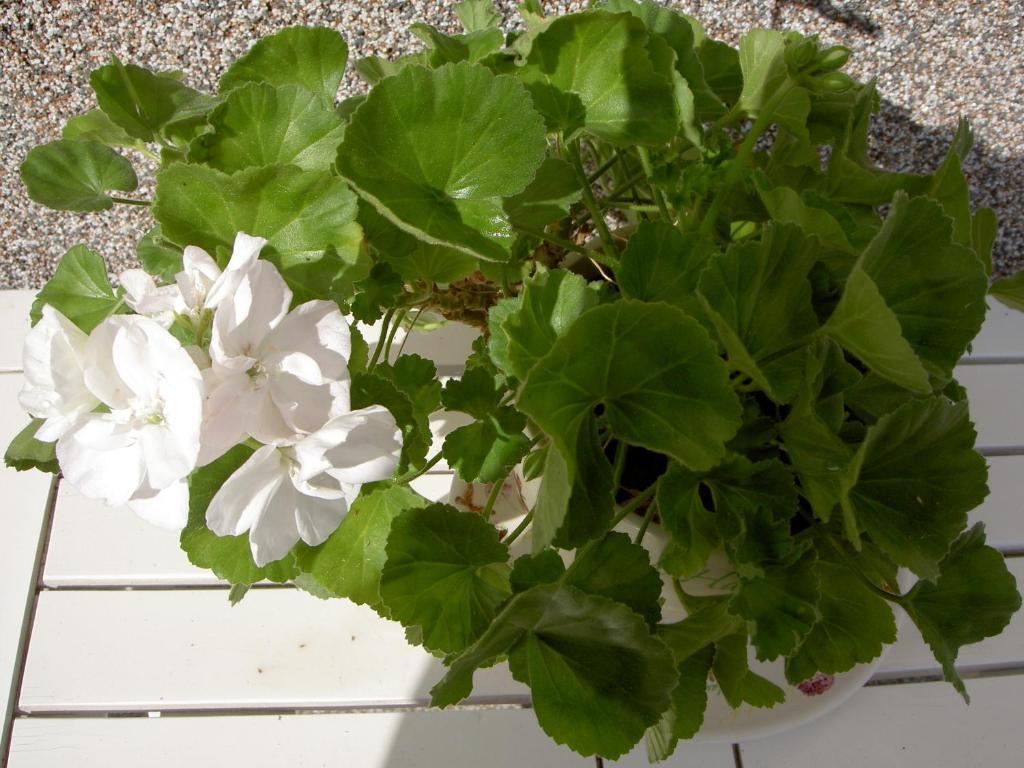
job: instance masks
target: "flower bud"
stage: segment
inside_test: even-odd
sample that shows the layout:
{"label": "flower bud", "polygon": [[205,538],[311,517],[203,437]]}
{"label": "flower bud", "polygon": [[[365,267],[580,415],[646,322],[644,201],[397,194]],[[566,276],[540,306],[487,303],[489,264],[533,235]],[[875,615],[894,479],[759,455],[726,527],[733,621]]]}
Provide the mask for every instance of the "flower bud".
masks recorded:
{"label": "flower bud", "polygon": [[798,42],[787,45],[784,56],[787,67],[792,73],[796,73],[810,66],[815,60],[817,56],[818,45],[815,37],[802,39]]}
{"label": "flower bud", "polygon": [[854,87],[855,81],[847,74],[840,72],[829,72],[816,79],[817,85],[821,91],[830,92],[841,92]]}
{"label": "flower bud", "polygon": [[818,69],[825,71],[831,71],[840,69],[848,60],[851,54],[851,50],[844,46],[837,45],[831,47],[820,53],[817,62]]}

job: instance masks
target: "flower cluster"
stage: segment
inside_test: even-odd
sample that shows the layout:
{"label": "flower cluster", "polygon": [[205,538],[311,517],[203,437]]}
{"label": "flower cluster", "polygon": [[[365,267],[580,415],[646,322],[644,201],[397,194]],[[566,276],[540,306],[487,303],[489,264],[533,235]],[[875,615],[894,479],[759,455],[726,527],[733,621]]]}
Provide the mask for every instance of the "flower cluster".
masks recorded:
{"label": "flower cluster", "polygon": [[[401,434],[391,413],[381,405],[352,410],[349,395],[350,328],[335,303],[318,299],[290,309],[293,296],[274,264],[257,258],[266,241],[238,232],[230,261],[223,272],[206,251],[192,245],[184,250],[183,267],[174,285],[160,286],[142,270],[128,270],[120,276],[125,302],[136,314],[112,314],[87,334],[48,304],[26,339],[24,353],[25,385],[19,397],[25,410],[44,421],[35,437],[56,443],[56,455],[65,479],[86,496],[129,507],[149,522],[178,529],[188,522],[188,475],[244,442],[257,449],[218,491],[207,508],[207,526],[219,536],[249,533],[252,555],[259,566],[282,558],[299,539],[313,546],[323,542],[338,526],[364,483],[385,479],[394,473],[402,447]],[[190,328],[196,344],[184,346],[170,330],[177,323]]]}

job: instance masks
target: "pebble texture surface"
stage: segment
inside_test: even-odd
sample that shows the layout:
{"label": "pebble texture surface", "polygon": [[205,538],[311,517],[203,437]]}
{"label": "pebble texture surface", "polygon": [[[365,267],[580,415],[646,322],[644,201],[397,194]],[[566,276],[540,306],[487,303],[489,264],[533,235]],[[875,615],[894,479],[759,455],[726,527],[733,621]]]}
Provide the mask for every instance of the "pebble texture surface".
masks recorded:
{"label": "pebble texture surface", "polygon": [[[188,85],[211,92],[224,69],[260,37],[293,24],[327,25],[342,31],[349,43],[351,60],[374,54],[391,57],[420,48],[419,42],[405,31],[410,24],[422,20],[452,33],[460,30],[450,1],[328,0],[323,2],[280,0],[178,0],[174,2],[131,0],[0,0],[0,288],[36,288],[46,282],[66,248],[82,242],[104,254],[113,273],[134,264],[134,243],[149,227],[147,209],[121,205],[104,212],[83,214],[49,211],[26,198],[18,174],[18,166],[31,147],[57,138],[66,119],[95,106],[87,78],[91,70],[107,62],[110,55],[154,69],[182,69]],[[975,205],[994,207],[1001,222],[995,250],[996,269],[1003,273],[1024,267],[1024,0],[833,0],[669,0],[665,3],[698,17],[711,36],[736,44],[743,31],[753,27],[789,28],[820,35],[825,43],[844,43],[855,50],[848,72],[862,80],[875,76],[884,102],[873,129],[876,161],[893,170],[931,171],[941,161],[960,116],[968,117],[976,131],[975,149],[965,166]],[[545,2],[549,14],[580,9],[586,2]],[[498,0],[509,27],[516,22],[516,0]],[[365,89],[351,70],[342,90],[348,96]],[[141,180],[153,175],[142,157],[134,157]]]}

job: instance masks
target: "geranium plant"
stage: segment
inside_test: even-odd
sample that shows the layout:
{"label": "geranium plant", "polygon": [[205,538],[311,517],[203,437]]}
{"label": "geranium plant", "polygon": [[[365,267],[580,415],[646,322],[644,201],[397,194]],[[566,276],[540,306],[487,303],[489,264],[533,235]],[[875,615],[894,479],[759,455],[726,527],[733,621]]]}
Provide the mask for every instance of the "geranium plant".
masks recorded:
{"label": "geranium plant", "polygon": [[[487,0],[465,0],[457,9],[466,32],[452,36],[420,23],[410,29],[427,47],[415,55],[355,62],[370,92],[335,103],[348,58],[344,38],[328,28],[292,28],[263,39],[224,73],[214,96],[192,90],[179,77],[114,60],[91,74],[98,108],[68,121],[61,139],[31,150],[21,169],[29,196],[49,207],[87,212],[122,204],[149,206],[154,226],[138,242],[140,269],[124,273],[112,289],[101,256],[80,245],[70,249],[37,299],[25,350],[24,406],[35,419],[8,449],[7,463],[61,473],[85,495],[127,505],[151,521],[179,529],[188,558],[233,584],[233,601],[263,578],[362,603],[407,627],[410,639],[443,656],[449,671],[432,691],[434,705],[451,706],[470,694],[475,669],[507,659],[513,676],[530,687],[539,724],[555,740],[583,754],[618,757],[646,736],[652,759],[663,758],[701,726],[711,676],[731,706],[773,707],[786,693],[748,667],[748,646],[760,660],[783,659],[790,684],[871,661],[896,639],[895,607],[909,614],[957,690],[965,691],[954,665],[960,647],[1001,632],[1021,603],[1013,577],[968,514],[987,495],[986,468],[954,366],[983,324],[996,219],[987,208],[972,213],[961,164],[972,144],[963,122],[940,168],[924,176],[885,171],[868,158],[868,129],[879,95],[841,71],[851,51],[794,33],[753,30],[735,48],[707,37],[696,21],[647,1],[609,0],[583,13],[548,18],[535,0],[522,4],[522,29],[506,35]],[[433,362],[403,351],[397,340],[427,320],[467,322],[481,331],[463,375],[441,387]],[[466,481],[494,485],[479,512],[427,501],[408,484],[443,459]],[[535,504],[514,531],[491,519],[496,497],[512,472],[540,483]],[[472,417],[430,454],[429,414],[443,407]],[[137,199],[133,157],[158,162],[153,199]],[[713,595],[693,589],[714,559],[727,564]],[[669,542],[653,560],[643,542],[654,525]],[[686,607],[685,620],[662,621],[667,597]],[[513,559],[508,546],[525,535],[533,552]],[[633,538],[612,529],[636,515]],[[995,289],[1013,302],[1019,280]]]}

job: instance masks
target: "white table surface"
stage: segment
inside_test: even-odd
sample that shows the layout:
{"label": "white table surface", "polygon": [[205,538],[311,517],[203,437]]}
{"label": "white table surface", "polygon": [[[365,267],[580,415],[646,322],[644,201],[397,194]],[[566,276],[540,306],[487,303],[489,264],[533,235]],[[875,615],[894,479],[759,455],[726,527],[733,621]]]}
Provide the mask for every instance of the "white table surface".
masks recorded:
{"label": "white table surface", "polygon": [[[473,696],[454,712],[427,709],[427,691],[443,672],[439,661],[405,643],[402,628],[344,600],[320,601],[290,587],[256,586],[237,607],[228,607],[226,586],[187,563],[174,534],[147,525],[125,509],[108,509],[39,474],[0,469],[0,691],[7,698],[1,755],[10,768],[238,768],[267,766],[363,768],[590,767],[595,763],[555,746],[537,727],[526,690],[499,667],[478,673]],[[973,699],[969,708],[941,677],[938,666],[912,627],[907,628],[868,686],[836,712],[783,735],[732,746],[681,744],[668,766],[771,768],[898,766],[904,767],[1024,766],[1024,617],[1019,614],[1004,635],[963,649],[958,665]],[[990,543],[1004,551],[1020,584],[1024,578],[1024,317],[994,304],[979,340],[957,373],[970,393],[982,452],[990,458],[992,494],[972,518],[986,522]],[[20,350],[31,292],[0,291],[0,443],[6,444],[27,420],[15,401],[21,381]],[[457,372],[473,336],[455,327],[414,338],[407,347],[436,359],[443,375]],[[446,494],[451,473],[441,465],[417,482],[418,491],[436,499]],[[642,748],[609,766],[646,766]],[[439,417],[434,426],[439,434],[452,426]]]}

